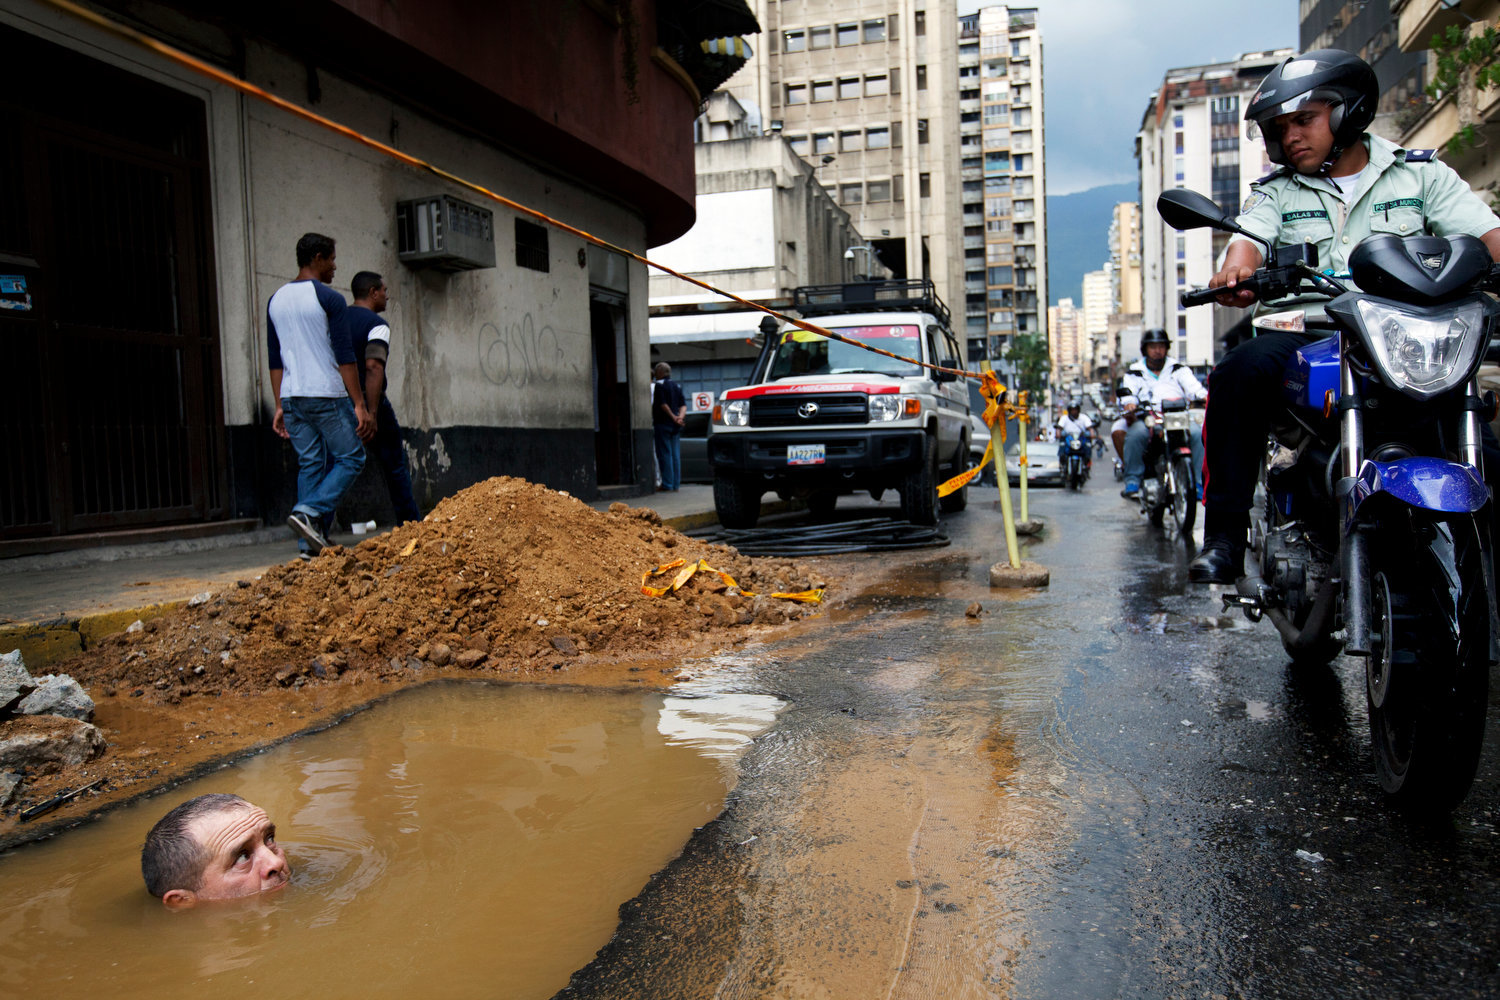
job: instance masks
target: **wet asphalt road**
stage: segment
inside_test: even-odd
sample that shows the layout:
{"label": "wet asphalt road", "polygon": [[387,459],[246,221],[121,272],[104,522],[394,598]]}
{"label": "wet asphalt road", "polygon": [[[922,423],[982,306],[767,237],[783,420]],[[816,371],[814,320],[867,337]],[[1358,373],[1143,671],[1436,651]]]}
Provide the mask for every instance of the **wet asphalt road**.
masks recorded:
{"label": "wet asphalt road", "polygon": [[[1187,547],[1146,527],[1104,478],[1080,494],[1033,492],[1032,509],[1048,530],[1025,554],[1053,572],[1046,591],[991,592],[986,570],[1004,555],[994,489],[972,491],[969,510],[945,518],[952,546],[891,555],[848,557],[853,597],[791,638],[726,659],[712,684],[785,697],[791,706],[741,763],[743,776],[726,810],[623,910],[618,934],[560,997],[1500,997],[1500,717],[1492,694],[1488,739],[1474,790],[1450,821],[1419,827],[1382,805],[1369,760],[1360,660],[1340,657],[1329,670],[1294,675],[1272,627],[1221,615],[1215,589],[1187,583]],[[974,600],[986,610],[977,620],[963,614]]]}

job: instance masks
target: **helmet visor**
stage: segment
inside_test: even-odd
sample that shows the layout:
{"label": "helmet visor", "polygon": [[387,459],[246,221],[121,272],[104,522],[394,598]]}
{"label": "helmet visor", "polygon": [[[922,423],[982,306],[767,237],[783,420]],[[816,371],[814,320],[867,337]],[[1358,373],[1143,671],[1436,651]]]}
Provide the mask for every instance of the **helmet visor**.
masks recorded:
{"label": "helmet visor", "polygon": [[1280,104],[1268,106],[1258,111],[1256,117],[1248,121],[1246,127],[1246,137],[1252,140],[1258,140],[1268,135],[1273,139],[1279,139],[1280,126],[1275,123],[1277,118],[1303,110],[1312,105],[1329,106],[1338,103],[1337,98],[1331,99],[1328,94],[1312,91],[1294,97]]}

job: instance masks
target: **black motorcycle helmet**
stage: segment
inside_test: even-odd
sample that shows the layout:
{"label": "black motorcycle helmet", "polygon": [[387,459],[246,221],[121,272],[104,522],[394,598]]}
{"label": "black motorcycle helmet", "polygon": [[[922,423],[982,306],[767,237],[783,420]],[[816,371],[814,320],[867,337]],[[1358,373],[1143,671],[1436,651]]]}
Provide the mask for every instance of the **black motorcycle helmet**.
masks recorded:
{"label": "black motorcycle helmet", "polygon": [[1147,344],[1158,343],[1167,345],[1170,351],[1171,338],[1163,328],[1152,328],[1144,331],[1140,339],[1140,353],[1145,356]]}
{"label": "black motorcycle helmet", "polygon": [[1374,119],[1378,97],[1378,86],[1373,69],[1356,55],[1337,49],[1320,49],[1287,58],[1266,76],[1246,107],[1245,114],[1252,138],[1258,133],[1263,137],[1267,156],[1274,163],[1288,165],[1277,128],[1271,124],[1276,117],[1298,111],[1308,102],[1319,101],[1331,104],[1330,125],[1334,138],[1333,148],[1329,155],[1329,164],[1345,149],[1357,141]]}

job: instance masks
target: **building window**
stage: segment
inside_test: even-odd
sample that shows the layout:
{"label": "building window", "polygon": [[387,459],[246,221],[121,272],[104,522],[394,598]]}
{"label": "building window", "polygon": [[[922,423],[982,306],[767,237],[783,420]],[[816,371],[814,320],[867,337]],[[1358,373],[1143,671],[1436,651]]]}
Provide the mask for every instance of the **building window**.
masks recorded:
{"label": "building window", "polygon": [[927,69],[926,65],[917,65],[915,69],[916,77],[916,86],[918,91],[923,91],[927,89]]}
{"label": "building window", "polygon": [[927,144],[929,140],[928,135],[929,131],[928,124],[928,120],[924,119],[919,119],[917,124],[918,140],[918,144]]}
{"label": "building window", "polygon": [[871,75],[864,78],[864,94],[868,97],[885,96],[889,93],[888,78],[884,75]]}
{"label": "building window", "polygon": [[811,27],[808,31],[810,49],[822,49],[830,47],[832,43],[832,30],[830,26],[824,25]]}
{"label": "building window", "polygon": [[931,196],[931,182],[929,173],[921,173],[919,176],[919,197],[923,198],[927,198]]}
{"label": "building window", "polygon": [[1182,263],[1176,264],[1176,282],[1177,286],[1181,287],[1185,286],[1187,282],[1186,275],[1186,266]]}
{"label": "building window", "polygon": [[986,152],[985,157],[985,169],[986,173],[1010,171],[1010,156],[1008,152]]}
{"label": "building window", "polygon": [[834,134],[830,132],[814,133],[813,138],[813,154],[819,154],[834,152]]}
{"label": "building window", "polygon": [[839,99],[853,99],[861,96],[861,81],[859,77],[852,77],[838,79],[838,95]]}
{"label": "building window", "polygon": [[517,266],[548,273],[550,264],[549,241],[549,234],[546,227],[517,218],[515,222],[515,253]]}
{"label": "building window", "polygon": [[790,135],[785,138],[794,153],[800,156],[805,156],[808,150],[808,137],[805,135]]}
{"label": "building window", "polygon": [[1008,285],[1012,284],[1012,267],[1006,266],[997,266],[987,268],[986,281],[988,285]]}
{"label": "building window", "polygon": [[1012,206],[1011,199],[1007,197],[993,197],[985,199],[985,213],[991,217],[1000,217],[1012,215]]}
{"label": "building window", "polygon": [[1009,118],[1009,106],[1005,104],[990,104],[983,107],[983,125],[1001,125],[1008,124]]}
{"label": "building window", "polygon": [[888,127],[876,127],[868,128],[865,133],[865,147],[869,149],[882,149],[890,147],[890,131]]}
{"label": "building window", "polygon": [[832,80],[826,81],[814,81],[812,84],[812,93],[811,98],[813,102],[824,102],[833,100],[834,94],[834,84]]}
{"label": "building window", "polygon": [[886,40],[886,22],[884,18],[864,20],[862,24],[863,34],[863,41],[867,43],[882,42]]}
{"label": "building window", "polygon": [[984,179],[984,189],[987,193],[994,194],[1000,194],[1009,193],[1011,189],[1011,179],[1005,175],[1001,177],[992,177]]}
{"label": "building window", "polygon": [[1184,153],[1184,133],[1181,131],[1176,131],[1174,141],[1175,153],[1180,155]]}
{"label": "building window", "polygon": [[1181,156],[1176,156],[1174,162],[1174,167],[1175,179],[1179,184],[1185,181],[1185,158]]}
{"label": "building window", "polygon": [[925,11],[918,10],[914,12],[914,33],[918,36],[925,36],[926,32]]}
{"label": "building window", "polygon": [[1173,128],[1179,130],[1184,128],[1184,118],[1181,107],[1174,110],[1173,121]]}
{"label": "building window", "polygon": [[892,179],[892,200],[898,202],[904,201],[904,176],[897,174]]}
{"label": "building window", "polygon": [[887,180],[870,180],[867,185],[867,198],[870,203],[891,201],[891,182]]}
{"label": "building window", "polygon": [[837,24],[836,29],[836,44],[840,47],[858,44],[859,40],[859,26],[857,22]]}
{"label": "building window", "polygon": [[1181,260],[1185,260],[1186,254],[1186,240],[1184,235],[1176,235],[1176,259]]}
{"label": "building window", "polygon": [[863,135],[860,131],[842,131],[839,135],[840,152],[850,152],[859,151],[864,148]]}
{"label": "building window", "polygon": [[807,101],[807,86],[804,84],[787,84],[785,87],[785,104],[789,106],[805,104]]}
{"label": "building window", "polygon": [[839,200],[842,205],[856,205],[862,203],[862,183],[846,183],[839,186]]}
{"label": "building window", "polygon": [[783,48],[785,52],[789,53],[805,51],[806,46],[806,36],[802,29],[784,31],[783,36]]}

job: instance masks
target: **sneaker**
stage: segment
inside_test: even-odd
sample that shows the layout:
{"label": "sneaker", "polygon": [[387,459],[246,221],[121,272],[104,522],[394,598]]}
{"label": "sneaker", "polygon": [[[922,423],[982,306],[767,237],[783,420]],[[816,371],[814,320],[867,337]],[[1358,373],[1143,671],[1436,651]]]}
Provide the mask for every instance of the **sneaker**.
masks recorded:
{"label": "sneaker", "polygon": [[1127,499],[1135,499],[1139,493],[1140,489],[1140,483],[1129,480],[1122,491],[1121,496]]}
{"label": "sneaker", "polygon": [[314,557],[309,551],[299,551],[297,558],[301,561],[310,562]]}
{"label": "sneaker", "polygon": [[315,555],[329,544],[318,527],[309,516],[299,511],[295,511],[287,518],[287,523],[291,530],[308,543],[311,555]]}

